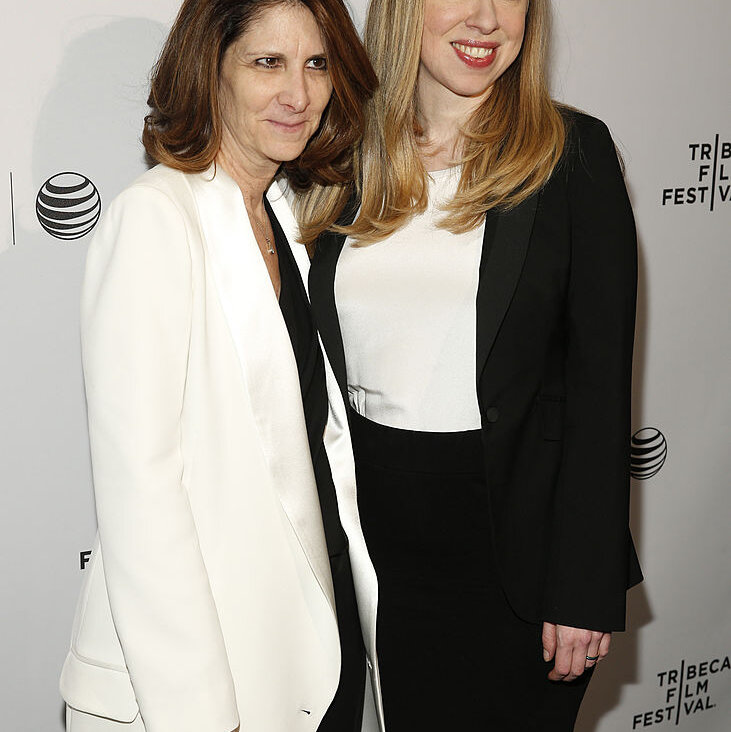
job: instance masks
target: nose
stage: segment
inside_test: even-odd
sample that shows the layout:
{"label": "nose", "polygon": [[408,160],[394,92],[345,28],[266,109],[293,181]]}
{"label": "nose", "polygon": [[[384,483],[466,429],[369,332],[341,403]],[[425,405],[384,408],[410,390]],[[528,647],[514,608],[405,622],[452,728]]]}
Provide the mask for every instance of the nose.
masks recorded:
{"label": "nose", "polygon": [[466,25],[478,31],[484,35],[489,35],[499,27],[499,23],[494,0],[474,0],[471,4],[470,12],[466,20]]}
{"label": "nose", "polygon": [[309,106],[310,98],[307,82],[304,69],[293,69],[284,75],[282,87],[278,95],[278,100],[281,105],[288,108],[294,113],[301,113]]}

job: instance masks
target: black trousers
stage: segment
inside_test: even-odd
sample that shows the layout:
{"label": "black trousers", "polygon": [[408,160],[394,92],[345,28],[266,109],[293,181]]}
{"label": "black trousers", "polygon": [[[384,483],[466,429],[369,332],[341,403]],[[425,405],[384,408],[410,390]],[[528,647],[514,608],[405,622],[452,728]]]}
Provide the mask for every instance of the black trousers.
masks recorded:
{"label": "black trousers", "polygon": [[442,730],[505,732],[571,732],[591,673],[571,683],[549,681],[546,676],[553,664],[542,661],[541,626],[520,620],[511,609],[499,584],[491,544],[480,431],[448,433],[417,432],[381,426],[352,412],[352,429],[358,486],[359,506],[364,533],[379,581],[377,643],[387,732],[426,732]]}

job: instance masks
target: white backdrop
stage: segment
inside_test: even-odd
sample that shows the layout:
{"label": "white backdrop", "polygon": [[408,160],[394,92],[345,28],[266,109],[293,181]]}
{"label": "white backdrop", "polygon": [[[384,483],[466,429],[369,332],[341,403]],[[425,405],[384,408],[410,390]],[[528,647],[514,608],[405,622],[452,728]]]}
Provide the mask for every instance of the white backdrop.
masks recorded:
{"label": "white backdrop", "polygon": [[[731,4],[722,0],[555,0],[554,95],[607,121],[623,154],[641,239],[641,285],[635,366],[634,448],[633,527],[647,582],[629,594],[630,632],[616,635],[613,652],[594,679],[580,716],[577,732],[622,732],[656,727],[721,732],[731,730],[731,625],[729,452],[731,335],[727,325],[731,204],[731,55],[728,44]],[[92,194],[88,203],[65,209],[70,219],[51,213],[50,230],[75,234],[84,208],[93,224],[96,187],[102,208],[145,167],[139,137],[145,106],[147,74],[176,10],[178,0],[37,0],[4,8],[0,53],[3,68],[0,191],[0,518],[2,677],[0,696],[4,730],[11,732],[60,732],[63,728],[57,678],[67,645],[85,554],[93,540],[94,520],[78,342],[78,297],[87,237],[59,239],[41,227],[36,211],[37,194],[47,180],[57,185],[81,184]],[[351,3],[360,24],[366,0]]]}

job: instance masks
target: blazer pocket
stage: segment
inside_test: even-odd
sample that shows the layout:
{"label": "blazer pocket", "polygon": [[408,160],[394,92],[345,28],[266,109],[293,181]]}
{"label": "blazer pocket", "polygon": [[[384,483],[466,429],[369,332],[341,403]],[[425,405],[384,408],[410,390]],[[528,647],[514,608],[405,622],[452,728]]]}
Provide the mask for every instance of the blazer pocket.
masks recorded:
{"label": "blazer pocket", "polygon": [[139,712],[134,692],[128,674],[124,671],[96,664],[80,658],[71,650],[68,654],[63,667],[60,683],[61,696],[69,706],[77,710],[121,722],[130,723],[135,720]]}
{"label": "blazer pocket", "polygon": [[540,414],[542,437],[548,441],[560,441],[563,437],[563,429],[565,406],[565,396],[557,395],[538,395],[537,400]]}
{"label": "blazer pocket", "polygon": [[76,710],[122,722],[132,722],[138,714],[138,706],[114,625],[108,598],[101,549],[96,541],[76,612],[71,647],[63,667],[60,683],[61,694],[67,704]]}

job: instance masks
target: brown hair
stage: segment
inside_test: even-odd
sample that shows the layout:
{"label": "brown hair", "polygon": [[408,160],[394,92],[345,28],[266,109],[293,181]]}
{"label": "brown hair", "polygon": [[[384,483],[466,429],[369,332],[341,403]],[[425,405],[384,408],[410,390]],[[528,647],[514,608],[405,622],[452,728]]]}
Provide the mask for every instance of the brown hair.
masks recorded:
{"label": "brown hair", "polygon": [[[540,189],[549,179],[562,154],[566,132],[560,108],[550,99],[545,75],[547,46],[550,33],[550,0],[531,0],[527,10],[524,42],[516,60],[495,83],[491,92],[462,128],[462,175],[455,198],[444,207],[446,215],[439,225],[457,234],[480,226],[489,208],[510,209]],[[423,140],[418,122],[417,85],[425,0],[371,0],[364,42],[381,84],[368,105],[363,143],[355,163],[362,204],[355,224],[342,230],[364,243],[381,240],[402,227],[413,215],[425,211],[428,201],[427,175],[420,153]],[[338,206],[344,202],[340,194]]]}
{"label": "brown hair", "polygon": [[343,0],[184,0],[153,71],[148,101],[151,111],[145,118],[142,140],[147,154],[152,160],[185,172],[202,172],[210,166],[221,146],[222,124],[218,91],[220,66],[225,52],[265,9],[278,5],[301,4],[311,11],[323,37],[333,92],[317,131],[299,158],[284,164],[282,171],[295,190],[305,190],[314,182],[326,185],[339,184],[352,179],[352,147],[361,136],[364,124],[363,105],[376,88],[376,79]]}

